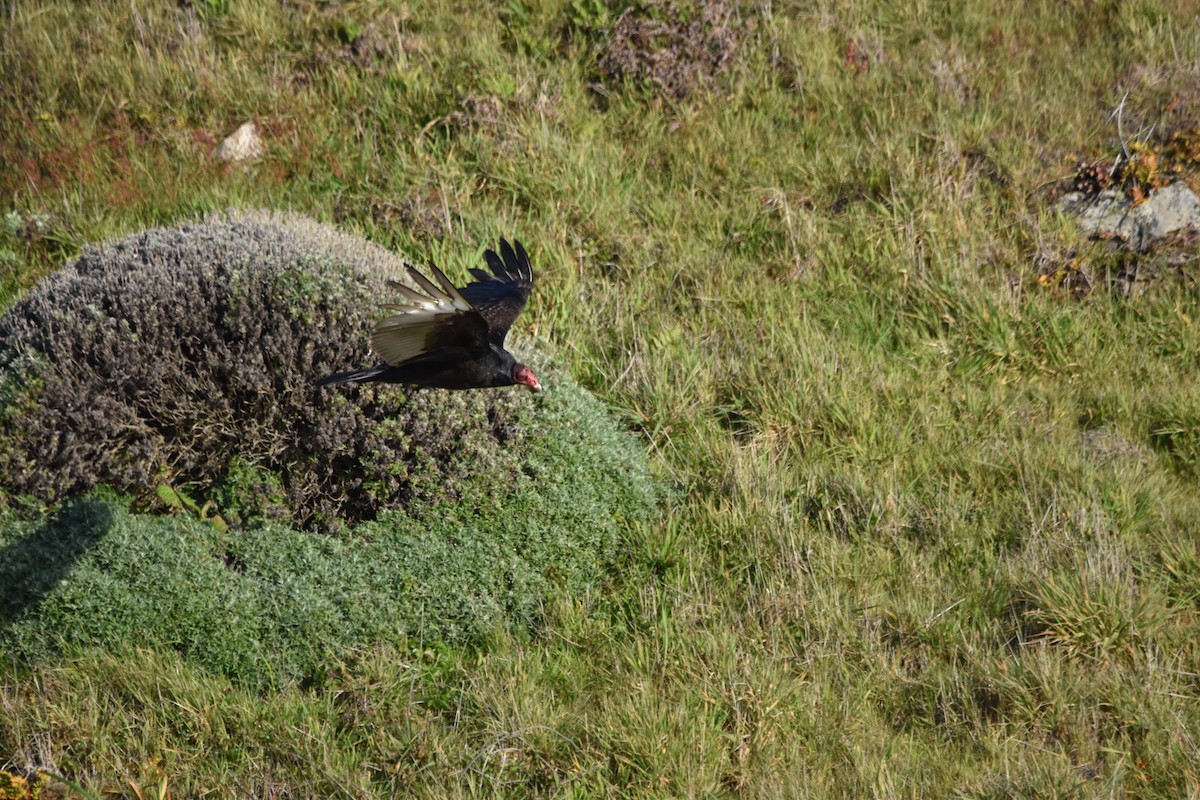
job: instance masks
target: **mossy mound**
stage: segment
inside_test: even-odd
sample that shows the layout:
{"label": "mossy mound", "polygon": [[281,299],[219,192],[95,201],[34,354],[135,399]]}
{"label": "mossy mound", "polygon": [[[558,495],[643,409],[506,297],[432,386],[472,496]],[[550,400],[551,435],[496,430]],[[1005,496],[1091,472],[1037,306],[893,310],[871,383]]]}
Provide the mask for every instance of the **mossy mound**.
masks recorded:
{"label": "mossy mound", "polygon": [[[551,378],[551,388],[537,396],[521,390],[455,393],[382,387],[320,392],[310,387],[315,376],[369,360],[364,338],[382,277],[397,268],[396,257],[305,220],[264,218],[231,220],[145,234],[90,252],[5,314],[0,345],[5,370],[2,418],[3,481],[13,507],[22,491],[59,504],[52,516],[9,508],[0,518],[0,636],[7,644],[2,655],[34,660],[91,645],[171,647],[203,667],[255,686],[319,679],[327,667],[378,641],[401,647],[412,641],[477,642],[496,626],[521,627],[534,620],[549,591],[582,592],[614,565],[622,521],[650,513],[654,493],[641,449],[615,426],[598,401],[534,354],[522,353]],[[159,501],[185,485],[197,504]],[[165,409],[178,415],[174,425],[152,415]],[[167,309],[138,308],[152,297]],[[235,524],[212,524],[217,512]]]}

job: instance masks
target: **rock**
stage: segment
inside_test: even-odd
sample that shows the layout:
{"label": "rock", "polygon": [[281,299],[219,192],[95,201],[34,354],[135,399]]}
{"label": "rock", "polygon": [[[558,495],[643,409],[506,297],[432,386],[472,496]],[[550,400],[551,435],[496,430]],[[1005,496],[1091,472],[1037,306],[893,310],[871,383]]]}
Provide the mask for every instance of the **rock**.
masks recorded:
{"label": "rock", "polygon": [[213,154],[222,160],[233,163],[253,160],[261,156],[263,152],[262,142],[257,132],[256,124],[252,121],[248,121],[239,127],[235,132],[225,139]]}
{"label": "rock", "polygon": [[1063,196],[1059,205],[1066,212],[1076,216],[1081,229],[1090,236],[1119,239],[1133,250],[1142,251],[1148,250],[1171,233],[1191,228],[1200,231],[1200,200],[1184,182],[1177,182],[1154,191],[1146,201],[1135,206],[1122,192],[1110,190],[1091,196],[1077,191]]}

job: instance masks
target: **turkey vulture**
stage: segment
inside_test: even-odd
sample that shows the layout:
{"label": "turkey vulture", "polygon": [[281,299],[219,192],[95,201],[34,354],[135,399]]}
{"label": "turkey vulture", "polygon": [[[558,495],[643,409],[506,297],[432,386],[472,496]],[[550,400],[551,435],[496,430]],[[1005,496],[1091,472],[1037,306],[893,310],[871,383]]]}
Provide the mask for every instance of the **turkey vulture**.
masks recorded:
{"label": "turkey vulture", "polygon": [[376,381],[448,389],[460,389],[524,385],[539,391],[541,386],[532,372],[503,347],[506,334],[526,303],[533,286],[533,275],[527,253],[516,239],[512,245],[500,239],[500,256],[488,249],[484,256],[492,274],[480,269],[470,269],[476,281],[457,289],[435,265],[430,267],[439,287],[411,265],[406,269],[420,291],[390,279],[388,285],[404,298],[399,302],[382,306],[391,313],[376,324],[370,336],[371,347],[384,362],[378,366],[327,376],[316,383],[320,386],[352,382]]}

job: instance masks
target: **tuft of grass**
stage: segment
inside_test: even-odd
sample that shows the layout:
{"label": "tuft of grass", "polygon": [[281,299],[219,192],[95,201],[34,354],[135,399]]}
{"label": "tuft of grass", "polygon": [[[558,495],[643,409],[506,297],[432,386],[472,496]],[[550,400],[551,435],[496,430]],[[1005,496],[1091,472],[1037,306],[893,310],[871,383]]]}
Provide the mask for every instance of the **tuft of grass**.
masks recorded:
{"label": "tuft of grass", "polygon": [[1026,613],[1037,635],[1045,636],[1051,643],[1076,653],[1084,653],[1097,658],[1116,657],[1127,654],[1145,642],[1155,640],[1167,627],[1180,609],[1175,607],[1162,595],[1130,585],[1092,577],[1085,573],[1071,573],[1051,577],[1031,591],[1031,608]]}

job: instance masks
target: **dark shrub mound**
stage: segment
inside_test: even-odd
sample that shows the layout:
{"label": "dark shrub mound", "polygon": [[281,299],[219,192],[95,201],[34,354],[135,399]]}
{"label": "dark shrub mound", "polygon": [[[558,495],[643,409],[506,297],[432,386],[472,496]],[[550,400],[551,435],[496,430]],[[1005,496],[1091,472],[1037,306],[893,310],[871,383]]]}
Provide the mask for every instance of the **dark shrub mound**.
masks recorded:
{"label": "dark shrub mound", "polygon": [[735,5],[725,0],[713,0],[692,5],[678,0],[645,0],[631,5],[620,14],[605,36],[599,54],[598,65],[601,78],[612,84],[628,82],[653,86],[661,95],[677,100],[683,100],[708,87],[721,71],[732,65],[748,28],[739,18]]}
{"label": "dark shrub mound", "polygon": [[[42,661],[85,648],[166,648],[243,684],[266,687],[315,681],[365,648],[483,643],[491,629],[530,626],[551,593],[583,593],[620,565],[621,527],[652,512],[655,494],[642,449],[615,426],[601,403],[534,353],[521,353],[550,384],[538,396],[519,389],[471,392],[411,391],[398,386],[316,391],[313,378],[368,361],[365,331],[380,296],[382,275],[399,271],[398,257],[305,219],[259,216],[153,231],[87,253],[7,312],[0,323],[0,356],[4,364],[0,401],[0,499],[0,610],[0,657]],[[48,516],[16,494],[27,493],[58,505]]]}
{"label": "dark shrub mound", "polygon": [[491,476],[483,490],[499,488],[517,472],[525,433],[518,419],[533,407],[527,392],[505,391],[454,394],[368,387],[353,391],[318,389],[312,382],[324,374],[371,363],[365,335],[384,292],[384,276],[402,274],[402,260],[393,254],[304,219],[261,217],[152,230],[88,251],[0,317],[0,485],[10,493],[32,495],[50,504],[103,483],[153,505],[167,486],[179,496],[218,500],[216,510],[238,522],[261,516],[320,530],[375,517],[380,511],[410,507],[414,500],[455,499],[480,470]]}

